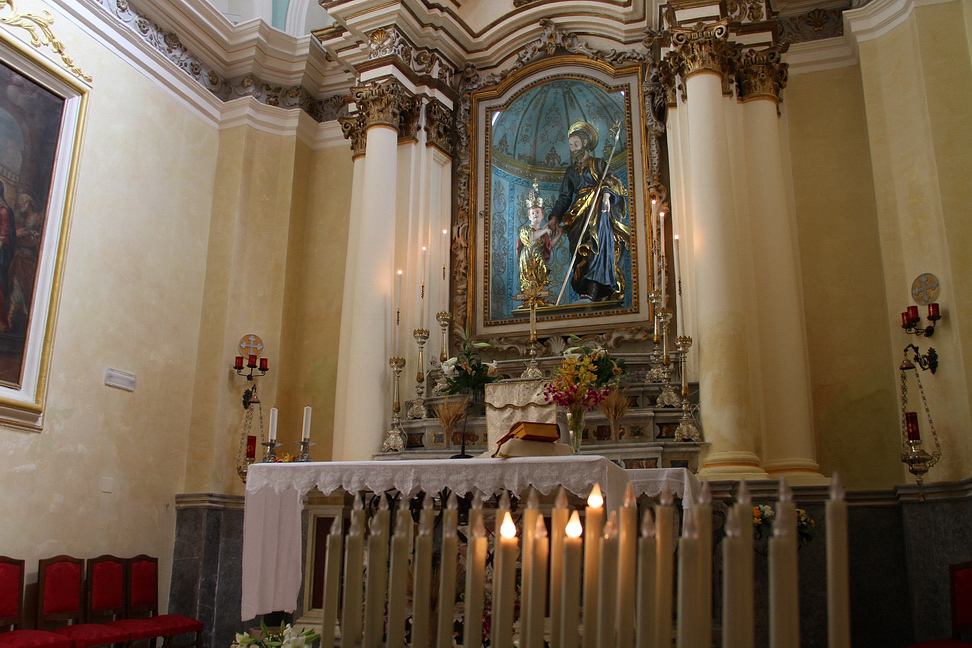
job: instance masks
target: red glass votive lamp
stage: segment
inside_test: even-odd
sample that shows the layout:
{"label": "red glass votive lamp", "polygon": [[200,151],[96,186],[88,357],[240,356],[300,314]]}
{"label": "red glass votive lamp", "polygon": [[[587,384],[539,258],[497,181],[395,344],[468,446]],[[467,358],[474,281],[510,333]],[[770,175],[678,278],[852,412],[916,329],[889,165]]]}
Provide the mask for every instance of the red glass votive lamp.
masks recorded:
{"label": "red glass votive lamp", "polygon": [[239,370],[243,369],[244,361],[244,360],[243,356],[236,356],[235,359],[235,369]]}
{"label": "red glass votive lamp", "polygon": [[255,368],[257,365],[257,356],[252,354],[248,356],[248,360],[247,365],[250,368]]}
{"label": "red glass votive lamp", "polygon": [[912,305],[907,307],[907,313],[908,317],[911,322],[916,323],[920,318],[918,313],[918,309],[916,305]]}
{"label": "red glass votive lamp", "polygon": [[261,357],[259,363],[259,369],[262,371],[267,371],[268,369],[268,359],[265,357]]}
{"label": "red glass votive lamp", "polygon": [[909,442],[920,441],[920,434],[917,413],[915,412],[906,412],[905,415],[906,431],[907,437]]}
{"label": "red glass votive lamp", "polygon": [[909,312],[905,311],[901,313],[901,318],[902,322],[901,324],[902,328],[906,329],[910,327],[910,322],[908,313]]}
{"label": "red glass votive lamp", "polygon": [[936,321],[941,318],[939,304],[934,302],[928,304],[928,313],[927,318],[931,321]]}
{"label": "red glass votive lamp", "polygon": [[256,453],[256,436],[252,435],[248,435],[247,439],[246,452],[246,459],[255,459]]}

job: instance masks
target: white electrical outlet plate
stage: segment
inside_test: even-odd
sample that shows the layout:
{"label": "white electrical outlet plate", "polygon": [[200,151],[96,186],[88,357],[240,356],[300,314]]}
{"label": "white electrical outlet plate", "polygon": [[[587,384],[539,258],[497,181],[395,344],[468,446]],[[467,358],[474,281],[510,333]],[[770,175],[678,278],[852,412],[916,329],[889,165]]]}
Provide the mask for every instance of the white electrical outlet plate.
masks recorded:
{"label": "white electrical outlet plate", "polygon": [[135,390],[136,382],[136,375],[109,367],[106,369],[104,381],[105,385],[121,389],[132,392]]}

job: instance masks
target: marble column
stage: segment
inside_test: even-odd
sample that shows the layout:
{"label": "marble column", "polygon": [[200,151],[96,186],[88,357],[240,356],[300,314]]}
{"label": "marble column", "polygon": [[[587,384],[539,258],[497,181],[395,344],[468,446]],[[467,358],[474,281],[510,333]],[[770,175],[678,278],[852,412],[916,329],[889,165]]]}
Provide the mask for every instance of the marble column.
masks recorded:
{"label": "marble column", "polygon": [[777,46],[758,51],[750,50],[739,55],[736,70],[742,107],[749,188],[751,239],[756,280],[754,288],[758,326],[757,346],[759,351],[762,447],[763,468],[772,475],[785,474],[791,483],[824,483],[816,462],[806,334],[796,237],[787,197],[786,168],[783,155],[777,104],[787,79],[787,64],[780,59],[785,48]]}
{"label": "marble column", "polygon": [[699,24],[692,28],[673,28],[671,60],[685,87],[685,109],[687,114],[691,213],[695,278],[701,421],[705,440],[710,443],[699,476],[708,479],[765,478],[756,449],[755,435],[759,428],[758,410],[755,405],[749,356],[752,315],[747,298],[748,293],[740,251],[740,235],[734,203],[726,116],[728,99],[724,95],[732,46],[728,41],[728,24],[723,21],[713,24]]}
{"label": "marble column", "polygon": [[366,460],[379,450],[389,423],[393,382],[388,360],[394,352],[393,325],[395,302],[394,256],[395,240],[398,130],[401,102],[407,95],[400,83],[391,77],[352,88],[353,98],[363,117],[366,136],[366,152],[363,163],[359,214],[349,239],[349,259],[354,259],[348,278],[352,283],[352,298],[345,300],[342,315],[342,350],[346,347],[347,355],[338,368],[338,384],[342,386],[343,397],[336,402],[333,460]]}

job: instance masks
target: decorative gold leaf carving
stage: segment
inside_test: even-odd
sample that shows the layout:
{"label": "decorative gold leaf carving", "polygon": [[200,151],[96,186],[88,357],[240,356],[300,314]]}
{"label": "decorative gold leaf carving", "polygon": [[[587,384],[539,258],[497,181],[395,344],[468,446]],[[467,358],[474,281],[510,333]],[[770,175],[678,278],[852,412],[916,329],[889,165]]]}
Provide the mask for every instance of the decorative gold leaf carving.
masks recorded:
{"label": "decorative gold leaf carving", "polygon": [[0,12],[4,9],[10,9],[11,13],[4,17],[0,17],[0,22],[10,26],[25,29],[30,35],[31,45],[37,48],[45,46],[50,46],[53,52],[59,55],[65,68],[78,77],[88,82],[92,80],[91,76],[84,74],[81,70],[65,52],[64,44],[55,36],[49,26],[55,21],[50,13],[46,11],[41,15],[26,13],[18,13],[13,0],[0,0]]}

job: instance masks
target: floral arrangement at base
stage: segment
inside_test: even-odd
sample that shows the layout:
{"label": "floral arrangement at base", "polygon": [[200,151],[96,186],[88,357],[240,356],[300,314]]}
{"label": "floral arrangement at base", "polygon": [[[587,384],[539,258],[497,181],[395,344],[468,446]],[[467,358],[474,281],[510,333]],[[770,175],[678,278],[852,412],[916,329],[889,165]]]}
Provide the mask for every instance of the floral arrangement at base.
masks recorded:
{"label": "floral arrangement at base", "polygon": [[600,348],[590,349],[579,347],[574,347],[565,351],[563,363],[554,373],[553,379],[545,384],[543,389],[546,402],[556,404],[569,410],[580,407],[586,412],[598,406],[610,392],[612,386],[617,385],[625,371],[624,360],[614,358],[605,350]]}
{"label": "floral arrangement at base", "polygon": [[[752,506],[753,514],[754,535],[755,539],[769,538],[772,534],[772,524],[776,516],[775,510],[767,504]],[[796,509],[798,545],[801,548],[807,545],[816,537],[817,531],[814,520],[802,509]]]}
{"label": "floral arrangement at base", "polygon": [[469,331],[465,330],[466,336],[462,343],[460,353],[456,356],[448,359],[441,364],[447,387],[446,393],[452,395],[467,389],[474,399],[482,399],[485,389],[485,385],[499,379],[496,362],[484,363],[476,350],[492,346],[485,342],[469,342]]}
{"label": "floral arrangement at base", "polygon": [[297,634],[292,625],[282,622],[279,628],[270,629],[261,621],[259,637],[253,636],[248,633],[237,633],[231,648],[302,648],[310,645],[320,636],[310,626]]}

